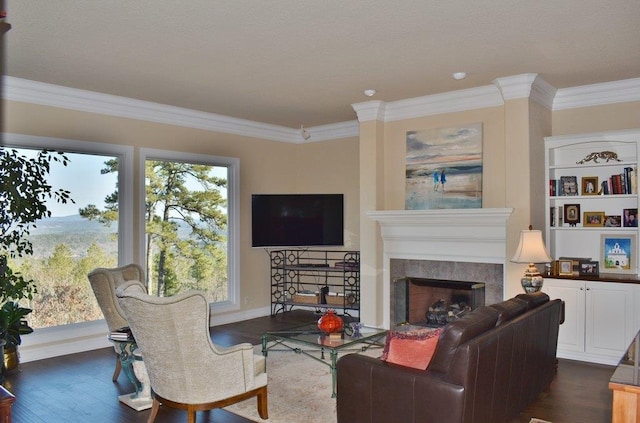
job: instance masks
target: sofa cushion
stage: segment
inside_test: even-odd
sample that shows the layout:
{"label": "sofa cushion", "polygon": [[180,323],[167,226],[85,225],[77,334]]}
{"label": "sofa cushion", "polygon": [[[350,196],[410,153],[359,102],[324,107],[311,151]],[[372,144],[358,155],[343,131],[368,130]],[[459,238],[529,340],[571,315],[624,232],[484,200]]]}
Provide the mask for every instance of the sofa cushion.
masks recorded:
{"label": "sofa cushion", "polygon": [[385,345],[381,359],[388,362],[418,369],[426,369],[433,356],[442,328],[421,328],[410,330],[394,330],[389,332],[386,338]]}
{"label": "sofa cushion", "polygon": [[520,294],[515,297],[516,298],[526,301],[528,305],[528,310],[535,308],[544,303],[548,302],[550,298],[546,293],[540,291],[534,293]]}
{"label": "sofa cushion", "polygon": [[446,372],[457,348],[469,340],[490,329],[495,327],[499,313],[497,310],[486,306],[481,306],[461,318],[446,325],[443,329],[435,351],[434,356],[429,366],[430,370],[444,373]]}
{"label": "sofa cushion", "polygon": [[489,306],[499,312],[498,318],[496,324],[498,326],[505,322],[510,320],[515,317],[527,311],[528,307],[528,303],[521,299],[515,298],[511,298],[511,299],[494,304]]}

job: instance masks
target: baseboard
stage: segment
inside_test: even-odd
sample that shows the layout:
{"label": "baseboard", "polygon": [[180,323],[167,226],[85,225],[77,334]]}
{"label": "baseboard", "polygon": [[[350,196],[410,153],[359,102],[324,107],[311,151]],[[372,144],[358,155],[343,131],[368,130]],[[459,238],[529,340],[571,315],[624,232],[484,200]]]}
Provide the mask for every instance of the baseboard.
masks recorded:
{"label": "baseboard", "polygon": [[238,322],[255,318],[269,316],[271,312],[270,306],[237,312],[222,314],[220,315],[216,314],[212,311],[210,318],[210,325],[214,326]]}
{"label": "baseboard", "polygon": [[20,362],[27,362],[108,347],[112,345],[107,339],[108,329],[104,320],[81,323],[49,328],[37,329],[31,334],[22,337],[23,343],[19,346]]}
{"label": "baseboard", "polygon": [[556,356],[558,358],[600,364],[616,366],[618,365],[620,360],[624,353],[621,353],[619,357],[610,357],[598,355],[589,354],[585,353],[579,353],[562,351],[558,350]]}
{"label": "baseboard", "polygon": [[[108,328],[104,319],[99,321],[80,323],[50,328],[37,329],[31,334],[22,336],[23,341],[19,348],[20,361],[23,363],[103,348],[113,346],[107,338]],[[210,325],[222,325],[270,315],[270,306],[260,308],[219,315],[211,313]]]}

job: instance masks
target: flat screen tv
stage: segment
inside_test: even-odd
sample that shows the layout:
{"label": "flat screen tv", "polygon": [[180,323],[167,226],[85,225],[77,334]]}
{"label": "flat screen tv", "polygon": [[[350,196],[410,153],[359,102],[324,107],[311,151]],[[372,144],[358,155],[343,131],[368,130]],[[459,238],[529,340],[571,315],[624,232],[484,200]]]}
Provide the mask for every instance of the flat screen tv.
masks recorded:
{"label": "flat screen tv", "polygon": [[252,247],[295,247],[318,246],[342,246],[344,242],[344,207],[343,194],[252,194]]}

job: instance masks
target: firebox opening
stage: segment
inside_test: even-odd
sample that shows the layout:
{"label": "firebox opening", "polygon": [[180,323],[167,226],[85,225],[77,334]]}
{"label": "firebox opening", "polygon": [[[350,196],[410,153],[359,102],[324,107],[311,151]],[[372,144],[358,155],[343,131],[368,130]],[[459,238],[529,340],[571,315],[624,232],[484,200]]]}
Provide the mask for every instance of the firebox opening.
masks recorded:
{"label": "firebox opening", "polygon": [[485,283],[433,279],[406,277],[394,280],[393,306],[391,312],[392,325],[409,324],[427,326],[442,326],[472,310],[485,304]]}

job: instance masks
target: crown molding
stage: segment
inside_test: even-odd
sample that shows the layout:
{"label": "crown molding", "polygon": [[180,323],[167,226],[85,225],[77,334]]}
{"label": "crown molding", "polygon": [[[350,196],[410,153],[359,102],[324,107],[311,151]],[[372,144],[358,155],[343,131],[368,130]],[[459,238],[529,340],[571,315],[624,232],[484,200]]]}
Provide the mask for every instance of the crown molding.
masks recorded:
{"label": "crown molding", "polygon": [[479,87],[407,99],[400,100],[387,103],[385,108],[384,121],[394,121],[433,115],[477,109],[482,108],[500,106],[504,104],[499,92],[494,86],[483,86]]}
{"label": "crown molding", "polygon": [[588,85],[559,89],[553,101],[553,110],[563,110],[577,108],[603,105],[626,102],[640,101],[640,78],[629,79]]}
{"label": "crown molding", "polygon": [[505,100],[528,97],[553,110],[560,110],[625,102],[640,101],[640,78],[567,88],[557,90],[536,74],[530,73],[510,77],[498,78],[491,85],[389,102],[373,101],[352,104],[358,120],[305,128],[313,136],[306,141],[298,129],[263,123],[123,97],[66,87],[3,75],[3,99],[153,122],[296,144],[315,142],[359,136],[359,123],[375,120],[386,122],[504,105]]}
{"label": "crown molding", "polygon": [[358,121],[361,123],[376,120],[380,121],[384,121],[386,103],[382,101],[376,100],[352,104],[353,109],[356,111]]}
{"label": "crown molding", "polygon": [[352,137],[359,137],[359,126],[358,121],[354,120],[355,121],[348,121],[334,124],[330,124],[306,128],[307,132],[311,135],[308,140],[304,140],[300,134],[299,137],[298,143],[310,143]]}
{"label": "crown molding", "polygon": [[529,73],[508,77],[496,78],[493,82],[499,88],[504,100],[509,100],[521,98],[530,98],[548,109],[552,108],[554,98],[556,94],[556,88],[549,84],[540,75],[533,73]]}
{"label": "crown molding", "polygon": [[[298,129],[263,123],[150,102],[106,94],[66,87],[8,76],[3,76],[4,85],[3,98],[9,100],[114,116],[198,129],[291,143],[300,143],[304,141]],[[358,135],[351,127],[354,123],[346,122],[307,129],[317,141]]]}

